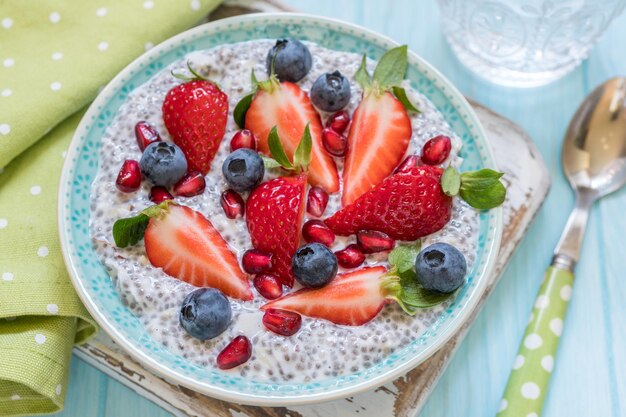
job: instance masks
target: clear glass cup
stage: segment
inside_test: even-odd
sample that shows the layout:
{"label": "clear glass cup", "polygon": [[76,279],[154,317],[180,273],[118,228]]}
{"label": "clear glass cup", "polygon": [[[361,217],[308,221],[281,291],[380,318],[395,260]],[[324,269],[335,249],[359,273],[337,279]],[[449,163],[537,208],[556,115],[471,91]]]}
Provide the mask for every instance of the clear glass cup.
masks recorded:
{"label": "clear glass cup", "polygon": [[439,0],[444,34],[459,60],[473,72],[493,82],[510,86],[529,87],[546,84],[557,79],[575,68],[588,54],[591,48],[613,19],[622,12],[626,0]]}

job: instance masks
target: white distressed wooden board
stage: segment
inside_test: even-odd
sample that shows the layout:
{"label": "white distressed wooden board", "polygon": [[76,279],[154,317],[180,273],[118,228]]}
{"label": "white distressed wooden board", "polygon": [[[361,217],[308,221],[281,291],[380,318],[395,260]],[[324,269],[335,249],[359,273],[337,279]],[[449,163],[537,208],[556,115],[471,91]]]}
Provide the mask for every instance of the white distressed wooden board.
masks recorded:
{"label": "white distressed wooden board", "polygon": [[[530,138],[514,123],[477,104],[472,103],[486,131],[500,169],[506,173],[505,179],[508,183],[508,195],[504,207],[504,233],[496,270],[489,280],[487,289],[479,305],[461,331],[429,359],[403,377],[376,389],[353,397],[317,405],[273,408],[244,406],[213,399],[172,383],[152,374],[131,358],[103,332],[89,343],[75,349],[74,354],[177,416],[186,417],[319,417],[352,415],[356,413],[365,417],[414,417],[423,405],[494,286],[546,196],[550,183],[548,171]],[[211,17],[222,17],[254,11],[287,10],[274,0],[233,0],[218,9]]]}

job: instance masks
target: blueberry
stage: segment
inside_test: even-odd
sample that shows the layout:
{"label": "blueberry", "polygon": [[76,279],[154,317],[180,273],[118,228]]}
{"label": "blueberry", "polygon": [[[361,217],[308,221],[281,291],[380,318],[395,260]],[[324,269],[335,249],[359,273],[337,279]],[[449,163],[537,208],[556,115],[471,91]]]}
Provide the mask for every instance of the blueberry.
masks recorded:
{"label": "blueberry", "polygon": [[179,147],[172,143],[160,141],[151,144],[146,147],[142,155],[140,162],[141,173],[150,180],[154,185],[167,187],[172,185],[179,181],[187,172],[187,162],[183,152]]}
{"label": "blueberry", "polygon": [[311,100],[316,107],[327,112],[335,112],[343,108],[349,103],[351,95],[349,80],[338,71],[322,74],[314,83],[310,92]]}
{"label": "blueberry", "polygon": [[226,330],[231,321],[232,315],[230,302],[222,292],[216,289],[210,288],[201,288],[189,293],[184,300],[180,311],[179,318],[180,323],[187,333],[193,337],[203,341],[218,336]]}
{"label": "blueberry", "polygon": [[464,283],[467,267],[465,258],[459,250],[452,246],[446,243],[435,243],[422,250],[418,255],[416,261],[416,269],[418,282],[426,289],[436,291],[443,293],[450,293],[454,291]]}
{"label": "blueberry", "polygon": [[265,172],[263,161],[256,151],[245,148],[240,148],[229,155],[225,160],[222,167],[223,174],[230,187],[236,191],[240,192],[252,190],[255,186],[259,184],[263,177]]}
{"label": "blueberry", "polygon": [[338,264],[336,256],[325,245],[318,243],[311,243],[302,246],[298,249],[292,258],[292,267],[295,278],[302,286],[310,288],[320,288],[327,284],[336,276],[338,268]]}
{"label": "blueberry", "polygon": [[266,60],[266,64],[268,75],[271,71],[272,61],[274,61],[274,72],[280,81],[296,82],[305,77],[312,67],[312,57],[308,48],[301,42],[295,39],[279,39],[276,43],[268,52]]}

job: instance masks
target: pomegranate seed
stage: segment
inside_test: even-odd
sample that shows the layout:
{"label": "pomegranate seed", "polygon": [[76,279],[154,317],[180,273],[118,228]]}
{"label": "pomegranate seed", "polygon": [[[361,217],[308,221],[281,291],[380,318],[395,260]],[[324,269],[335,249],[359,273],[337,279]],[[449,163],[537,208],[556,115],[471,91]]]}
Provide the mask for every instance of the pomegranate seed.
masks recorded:
{"label": "pomegranate seed", "polygon": [[302,321],[300,314],[294,312],[283,310],[270,308],[265,313],[262,320],[266,328],[277,334],[285,336],[290,336],[296,333],[300,329]]}
{"label": "pomegranate seed", "polygon": [[129,192],[136,191],[141,185],[141,176],[140,165],[138,161],[132,160],[125,160],[118,174],[116,181],[116,185],[119,190],[123,192]]}
{"label": "pomegranate seed", "polygon": [[340,134],[344,132],[348,126],[350,122],[350,117],[348,113],[344,111],[339,111],[331,116],[327,121],[326,126],[327,127]]}
{"label": "pomegranate seed", "polygon": [[151,188],[149,196],[150,200],[156,204],[159,204],[164,201],[173,199],[173,196],[169,193],[165,187],[161,186],[155,186]]}
{"label": "pomegranate seed", "polygon": [[334,243],[335,239],[335,235],[322,220],[308,220],[303,226],[302,235],[304,239],[308,242],[317,242],[329,247]]}
{"label": "pomegranate seed", "polygon": [[241,148],[248,148],[256,151],[256,139],[253,133],[250,130],[244,129],[236,132],[233,136],[230,143],[230,148],[231,152]]}
{"label": "pomegranate seed", "polygon": [[422,148],[421,158],[424,163],[430,165],[437,165],[442,163],[448,158],[451,148],[451,142],[449,137],[443,135],[439,135],[427,141]]}
{"label": "pomegranate seed", "polygon": [[145,121],[139,121],[135,126],[135,134],[137,143],[141,151],[142,151],[149,145],[154,142],[161,140],[160,136],[154,127]]}
{"label": "pomegranate seed", "polygon": [[308,194],[307,205],[307,209],[308,213],[312,215],[317,217],[321,217],[325,210],[328,202],[329,196],[327,192],[321,188],[316,186],[312,186]]}
{"label": "pomegranate seed", "polygon": [[282,285],[277,277],[273,275],[269,274],[261,274],[254,277],[253,284],[261,296],[265,298],[271,300],[278,298],[283,295],[283,290]]}
{"label": "pomegranate seed", "polygon": [[236,219],[244,216],[245,210],[245,203],[242,197],[238,193],[230,189],[223,192],[221,196],[221,204],[224,211],[227,217],[231,219]]}
{"label": "pomegranate seed", "polygon": [[339,265],[345,268],[354,268],[362,264],[365,260],[365,256],[357,244],[350,244],[345,248],[334,253],[337,259]]}
{"label": "pomegranate seed", "polygon": [[363,253],[373,253],[391,250],[395,244],[395,240],[391,238],[385,233],[378,231],[373,231],[364,230],[357,232],[357,244]]}
{"label": "pomegranate seed", "polygon": [[406,172],[412,168],[420,165],[421,161],[419,157],[416,155],[410,155],[395,169],[394,174],[405,172]]}
{"label": "pomegranate seed", "polygon": [[216,359],[217,365],[219,368],[224,370],[233,368],[248,361],[252,354],[252,346],[249,340],[246,336],[237,336],[219,353]]}
{"label": "pomegranate seed", "polygon": [[340,134],[329,128],[325,128],[322,132],[322,142],[327,152],[334,156],[340,157],[345,155],[347,148],[347,141],[345,137]]}
{"label": "pomegranate seed", "polygon": [[242,265],[244,270],[250,274],[255,274],[262,273],[267,271],[271,268],[272,264],[272,255],[263,252],[255,249],[251,249],[246,251],[243,255],[242,260]]}
{"label": "pomegranate seed", "polygon": [[188,173],[180,180],[174,186],[173,190],[174,194],[178,196],[189,197],[195,196],[200,194],[204,192],[206,186],[206,182],[204,176],[199,171],[193,171]]}

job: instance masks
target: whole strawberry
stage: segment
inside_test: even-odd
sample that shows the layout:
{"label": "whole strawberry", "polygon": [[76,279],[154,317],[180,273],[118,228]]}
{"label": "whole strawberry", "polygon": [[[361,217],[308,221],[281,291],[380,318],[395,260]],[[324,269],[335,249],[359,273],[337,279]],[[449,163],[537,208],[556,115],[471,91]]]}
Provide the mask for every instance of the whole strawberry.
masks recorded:
{"label": "whole strawberry", "polygon": [[173,74],[178,78],[185,79],[185,82],[171,89],[167,94],[162,106],[163,117],[165,125],[173,140],[182,150],[186,157],[189,171],[199,171],[205,176],[210,169],[211,163],[225,134],[228,112],[228,102],[227,95],[214,83],[204,78],[189,67],[193,77],[189,78]]}
{"label": "whole strawberry", "polygon": [[329,228],[337,235],[348,235],[356,233],[361,230],[374,230],[384,232],[394,239],[412,241],[441,229],[450,220],[451,212],[452,198],[445,194],[440,183],[442,172],[440,168],[428,166],[417,166],[388,177],[369,191],[360,196],[357,200],[340,210],[325,221]]}

